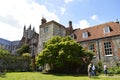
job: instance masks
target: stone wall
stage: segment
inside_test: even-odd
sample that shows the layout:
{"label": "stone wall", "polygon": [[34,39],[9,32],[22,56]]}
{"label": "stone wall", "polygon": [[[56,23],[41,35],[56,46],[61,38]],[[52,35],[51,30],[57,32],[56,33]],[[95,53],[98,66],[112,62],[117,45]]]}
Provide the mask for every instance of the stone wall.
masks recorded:
{"label": "stone wall", "polygon": [[[95,55],[93,62],[100,61],[102,61],[104,65],[105,62],[107,65],[113,67],[111,66],[116,66],[117,62],[118,63],[120,64],[120,36],[115,36],[117,37],[113,37],[98,39],[89,41],[83,42],[80,43],[82,44],[84,48],[89,49],[89,44],[92,44],[90,43],[94,44],[95,48],[95,53],[94,51]],[[104,42],[106,41],[110,41],[111,42],[112,50],[112,55],[110,56],[105,55]]]}
{"label": "stone wall", "polygon": [[[39,34],[39,38],[38,49],[38,53],[39,53],[43,50],[44,44],[45,42],[54,36],[65,36],[66,34],[65,28],[62,27],[53,23],[46,25],[41,25],[39,31],[40,29]],[[45,30],[46,29],[49,31],[45,32]]]}

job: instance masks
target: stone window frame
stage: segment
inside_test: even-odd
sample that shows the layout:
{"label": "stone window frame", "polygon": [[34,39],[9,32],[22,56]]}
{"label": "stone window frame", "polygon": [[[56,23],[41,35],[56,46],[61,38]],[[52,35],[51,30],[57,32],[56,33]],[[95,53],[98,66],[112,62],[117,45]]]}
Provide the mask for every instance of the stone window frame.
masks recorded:
{"label": "stone window frame", "polygon": [[47,25],[44,29],[44,33],[47,33],[48,31],[48,27]]}

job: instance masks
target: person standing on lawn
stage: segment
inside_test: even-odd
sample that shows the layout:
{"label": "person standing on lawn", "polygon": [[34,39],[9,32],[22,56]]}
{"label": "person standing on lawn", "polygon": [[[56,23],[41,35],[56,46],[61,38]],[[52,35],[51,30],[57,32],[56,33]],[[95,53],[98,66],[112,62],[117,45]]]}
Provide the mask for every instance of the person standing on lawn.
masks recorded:
{"label": "person standing on lawn", "polygon": [[105,63],[103,67],[104,71],[104,74],[107,75],[108,75],[108,68],[106,64]]}
{"label": "person standing on lawn", "polygon": [[88,66],[88,77],[91,77],[92,65],[92,64],[91,62]]}
{"label": "person standing on lawn", "polygon": [[92,71],[90,72],[92,72],[92,76],[95,76],[95,67],[93,63],[92,67]]}

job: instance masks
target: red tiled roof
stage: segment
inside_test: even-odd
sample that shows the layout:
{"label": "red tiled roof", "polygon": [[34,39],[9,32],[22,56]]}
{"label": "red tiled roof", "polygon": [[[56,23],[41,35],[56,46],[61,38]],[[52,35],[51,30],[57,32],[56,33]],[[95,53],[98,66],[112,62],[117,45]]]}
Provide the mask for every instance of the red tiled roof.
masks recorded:
{"label": "red tiled roof", "polygon": [[[75,34],[76,38],[75,40],[78,42],[89,40],[97,39],[102,38],[113,36],[115,36],[120,35],[120,24],[115,22],[110,22],[106,23],[98,25],[84,29],[78,29],[73,32]],[[106,27],[109,26],[111,30],[110,33],[106,33],[106,35],[103,30],[105,27]],[[84,33],[82,32],[88,32],[89,34],[88,38],[83,38],[82,34]]]}

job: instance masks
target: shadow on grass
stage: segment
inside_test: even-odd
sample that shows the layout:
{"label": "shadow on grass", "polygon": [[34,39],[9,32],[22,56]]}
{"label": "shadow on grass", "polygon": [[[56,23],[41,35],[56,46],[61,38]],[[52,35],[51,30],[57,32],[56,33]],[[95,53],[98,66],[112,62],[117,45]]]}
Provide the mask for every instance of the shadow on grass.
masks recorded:
{"label": "shadow on grass", "polygon": [[2,78],[6,78],[6,73],[0,73],[0,77]]}
{"label": "shadow on grass", "polygon": [[[52,73],[46,72],[42,72],[42,74],[49,75],[60,76],[64,76],[62,77],[67,76],[80,77],[88,77],[88,75],[86,74],[72,74],[60,73]],[[91,79],[100,79],[100,77],[98,76],[92,76]]]}
{"label": "shadow on grass", "polygon": [[85,74],[73,74],[61,73],[54,73],[46,72],[42,72],[42,74],[46,74],[47,75],[48,74],[58,76],[73,76],[77,77],[82,76],[88,76]]}
{"label": "shadow on grass", "polygon": [[101,79],[97,76],[92,76],[94,77],[90,77],[93,79]]}
{"label": "shadow on grass", "polygon": [[[61,73],[54,73],[42,72],[42,74],[50,75],[59,76],[67,76],[80,77],[88,77],[88,75],[86,74],[73,74]],[[97,76],[93,76],[90,78],[97,79],[101,79]]]}

